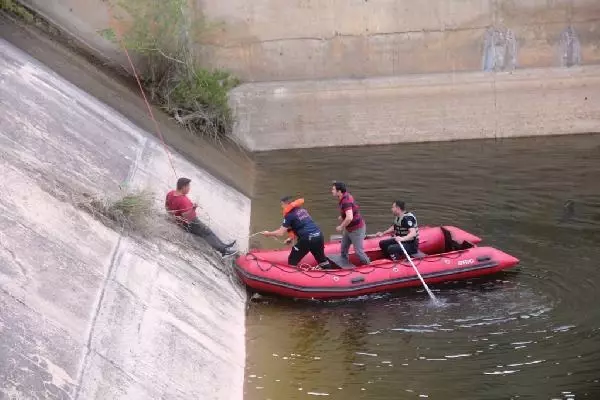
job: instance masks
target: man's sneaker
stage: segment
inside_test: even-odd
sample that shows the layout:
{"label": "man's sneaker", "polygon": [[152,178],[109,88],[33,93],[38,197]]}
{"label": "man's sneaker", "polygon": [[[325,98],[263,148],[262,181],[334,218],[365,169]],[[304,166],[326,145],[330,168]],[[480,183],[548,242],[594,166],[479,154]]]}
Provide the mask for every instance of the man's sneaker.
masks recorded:
{"label": "man's sneaker", "polygon": [[336,270],[341,269],[340,267],[330,263],[326,264],[325,264],[318,266],[323,270]]}
{"label": "man's sneaker", "polygon": [[233,247],[236,243],[236,240],[234,240],[228,244],[225,244],[225,248],[227,248],[225,249]]}
{"label": "man's sneaker", "polygon": [[237,252],[236,250],[229,249],[231,248],[227,248],[223,250],[222,249],[221,254],[224,258],[225,257],[238,253]]}

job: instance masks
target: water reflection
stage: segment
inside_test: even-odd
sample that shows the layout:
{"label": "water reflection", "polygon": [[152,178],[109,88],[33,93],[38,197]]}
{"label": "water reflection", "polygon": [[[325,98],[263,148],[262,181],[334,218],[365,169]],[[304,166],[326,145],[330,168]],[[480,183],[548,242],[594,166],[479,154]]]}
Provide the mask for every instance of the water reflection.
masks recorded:
{"label": "water reflection", "polygon": [[367,323],[369,316],[368,312],[362,303],[356,307],[348,308],[342,312],[340,324],[343,327],[339,337],[339,346],[343,352],[344,356],[343,358],[346,369],[350,374],[353,370],[350,365],[359,366],[365,365],[359,361],[364,357],[356,357],[359,355],[369,354],[364,352],[367,344],[366,337],[368,332]]}

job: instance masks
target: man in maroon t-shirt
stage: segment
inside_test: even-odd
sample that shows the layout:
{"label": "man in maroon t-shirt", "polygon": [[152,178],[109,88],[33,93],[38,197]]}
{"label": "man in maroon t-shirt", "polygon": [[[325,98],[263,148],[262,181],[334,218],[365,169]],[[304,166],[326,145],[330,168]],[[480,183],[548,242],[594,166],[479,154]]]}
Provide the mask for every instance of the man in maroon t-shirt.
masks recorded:
{"label": "man in maroon t-shirt", "polygon": [[197,204],[192,203],[187,196],[190,190],[190,184],[191,180],[187,178],[179,178],[177,182],[176,190],[172,190],[166,195],[165,206],[168,213],[174,216],[177,222],[190,232],[205,239],[207,243],[222,254],[223,256],[236,253],[230,249],[235,243],[235,240],[228,244],[223,243],[212,231],[212,230],[201,222],[198,218],[196,212]]}
{"label": "man in maroon t-shirt", "polygon": [[369,264],[370,260],[363,248],[363,244],[366,233],[366,224],[359,211],[359,208],[351,194],[347,192],[346,185],[341,182],[334,182],[331,188],[331,194],[339,199],[340,217],[337,218],[342,221],[340,225],[336,227],[337,232],[342,232],[341,253],[342,258],[348,261],[348,254],[351,243],[356,253],[360,260],[361,264]]}

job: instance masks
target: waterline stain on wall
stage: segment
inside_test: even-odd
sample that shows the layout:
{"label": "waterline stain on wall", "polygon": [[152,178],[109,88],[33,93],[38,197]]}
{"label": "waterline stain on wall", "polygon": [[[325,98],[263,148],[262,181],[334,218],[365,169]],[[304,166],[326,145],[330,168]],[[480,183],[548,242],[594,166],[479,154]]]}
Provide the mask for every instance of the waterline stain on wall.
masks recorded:
{"label": "waterline stain on wall", "polygon": [[576,66],[581,64],[581,45],[576,30],[572,26],[568,26],[560,35],[559,42],[559,54],[560,66],[565,67],[569,67]]}
{"label": "waterline stain on wall", "polygon": [[517,41],[513,31],[505,27],[491,27],[486,31],[484,41],[483,71],[513,71],[517,66]]}

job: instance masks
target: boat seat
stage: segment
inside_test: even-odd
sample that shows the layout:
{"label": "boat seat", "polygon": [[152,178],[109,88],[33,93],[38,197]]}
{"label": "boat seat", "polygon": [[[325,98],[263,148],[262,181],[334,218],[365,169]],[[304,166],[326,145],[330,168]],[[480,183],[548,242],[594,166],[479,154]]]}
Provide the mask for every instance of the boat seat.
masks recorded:
{"label": "boat seat", "polygon": [[[427,254],[424,253],[420,250],[419,250],[414,254],[410,254],[410,259],[413,260],[417,260],[421,258],[427,257]],[[406,258],[403,253],[402,255],[398,261],[402,260],[406,260]],[[386,260],[391,260],[391,258],[386,258]]]}
{"label": "boat seat", "polygon": [[[410,257],[412,260],[424,258],[428,255],[420,251],[416,251],[418,252],[411,255],[410,256]],[[398,261],[402,260],[406,260],[406,258],[403,253]],[[386,258],[390,260],[392,259],[390,258]]]}
{"label": "boat seat", "polygon": [[351,269],[356,268],[356,266],[350,262],[348,260],[341,257],[341,254],[329,254],[331,255],[327,255],[327,259],[332,263],[337,266],[343,269]]}

